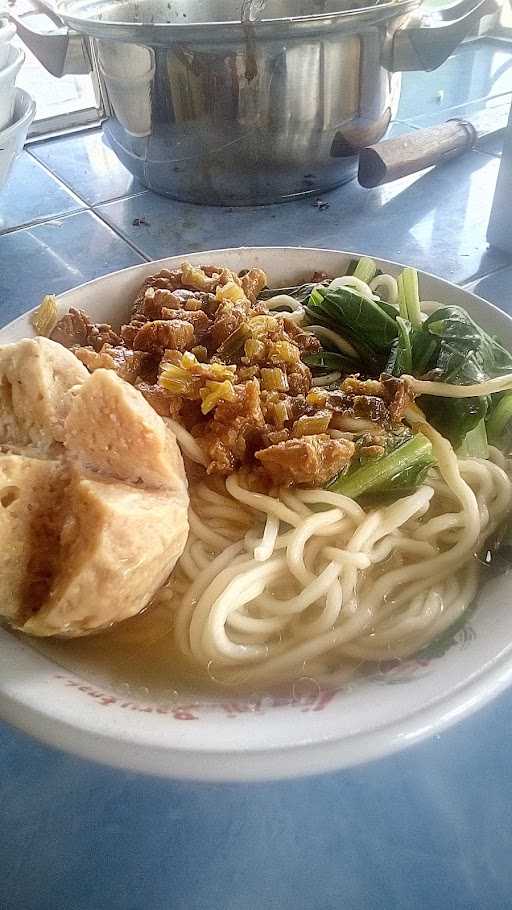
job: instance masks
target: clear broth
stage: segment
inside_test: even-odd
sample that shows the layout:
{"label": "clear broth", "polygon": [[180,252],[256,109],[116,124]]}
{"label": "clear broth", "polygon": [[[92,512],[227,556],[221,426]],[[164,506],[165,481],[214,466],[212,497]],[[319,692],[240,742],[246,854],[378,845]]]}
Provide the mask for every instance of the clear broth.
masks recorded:
{"label": "clear broth", "polygon": [[101,633],[74,639],[31,639],[31,646],[63,668],[98,686],[102,686],[117,694],[141,700],[149,700],[162,704],[173,703],[198,691],[213,691],[218,688],[207,672],[192,666],[176,648],[172,624],[172,611],[168,606],[158,605]]}

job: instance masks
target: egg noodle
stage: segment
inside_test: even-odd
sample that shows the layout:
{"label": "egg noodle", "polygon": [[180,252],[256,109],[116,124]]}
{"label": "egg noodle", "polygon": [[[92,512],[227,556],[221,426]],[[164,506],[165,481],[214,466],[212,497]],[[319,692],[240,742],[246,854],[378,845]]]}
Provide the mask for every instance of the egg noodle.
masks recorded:
{"label": "egg noodle", "polygon": [[[460,617],[474,599],[478,581],[478,555],[484,542],[504,518],[512,503],[512,485],[503,453],[491,446],[489,459],[457,458],[449,442],[423,420],[420,410],[414,407],[409,417],[431,441],[437,463],[424,486],[393,503],[366,510],[347,496],[320,489],[280,489],[270,496],[245,489],[239,476],[191,484],[190,534],[176,574],[159,596],[175,608],[175,634],[179,650],[221,684],[274,683],[305,674],[321,680],[342,678],[362,663],[409,657],[440,635]],[[181,427],[179,440],[185,454],[200,462],[201,454],[194,439]]]}

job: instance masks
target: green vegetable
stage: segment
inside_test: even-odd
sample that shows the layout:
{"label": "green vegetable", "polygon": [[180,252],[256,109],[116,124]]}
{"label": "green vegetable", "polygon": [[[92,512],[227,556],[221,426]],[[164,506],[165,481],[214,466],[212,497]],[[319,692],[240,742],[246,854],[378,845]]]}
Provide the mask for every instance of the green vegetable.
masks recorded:
{"label": "green vegetable", "polygon": [[[457,307],[445,307],[436,311],[427,318],[422,327],[423,333],[436,347],[428,363],[424,356],[420,365],[424,373],[426,369],[434,373],[435,379],[449,383],[466,385],[482,382],[495,372],[495,365],[503,361],[501,350],[495,350],[495,342],[469,316],[465,311]],[[463,447],[466,434],[471,433],[485,417],[488,409],[488,399],[484,396],[470,399],[422,398],[421,404],[434,426],[449,439],[456,448]],[[421,375],[417,362],[413,362],[414,375]]]}
{"label": "green vegetable", "polygon": [[363,281],[367,284],[374,278],[377,272],[377,267],[374,261],[367,257],[362,257],[359,261],[354,271],[353,276]]}
{"label": "green vegetable", "polygon": [[[482,382],[491,376],[510,371],[512,367],[512,357],[497,340],[493,338],[474,322],[466,311],[458,307],[445,307],[437,310],[424,321],[420,330],[415,333],[413,340],[413,374],[419,376],[428,372],[437,380],[455,384],[467,385]],[[483,396],[468,399],[422,398],[420,404],[435,427],[448,438],[456,448],[464,448],[466,435],[473,432],[486,416],[489,405],[489,398]],[[482,449],[482,445],[474,442],[478,437],[468,440],[468,445]]]}
{"label": "green vegetable", "polygon": [[365,298],[354,289],[347,287],[342,287],[333,290],[318,288],[311,294],[307,304],[307,311],[309,316],[341,332],[367,359],[376,360],[375,356],[387,351],[398,334],[397,322],[375,302]]}
{"label": "green vegetable", "polygon": [[336,370],[346,373],[351,374],[357,371],[357,362],[347,356],[337,352],[327,351],[322,351],[318,353],[305,354],[302,357],[303,362],[307,364],[310,368],[326,372],[330,372]]}
{"label": "green vegetable", "polygon": [[460,456],[467,456],[481,458],[488,458],[488,443],[485,420],[481,419],[475,427],[467,433],[457,453]]}
{"label": "green vegetable", "polygon": [[318,306],[316,307],[321,307],[323,300],[322,288],[313,287],[310,295],[306,303],[307,308]]}
{"label": "green vegetable", "polygon": [[[368,374],[375,375],[384,371],[398,377],[404,373],[452,384],[480,384],[486,380],[512,371],[512,354],[476,323],[463,308],[452,306],[442,307],[423,320],[421,315],[417,271],[406,267],[398,278],[399,309],[383,301],[369,301],[352,288],[344,287],[332,290],[324,286],[314,286],[306,302],[306,311],[311,320],[340,332],[356,348],[360,361],[358,368]],[[419,402],[431,423],[462,452],[486,452],[485,421],[490,441],[502,447],[512,447],[512,392],[491,398],[484,396],[463,399],[422,396]],[[333,357],[320,357],[315,360],[307,357],[306,362],[319,369],[340,369],[345,372],[353,372],[356,364],[339,361],[335,365]],[[347,272],[368,281],[375,272],[375,262],[364,258],[352,262]]]}
{"label": "green vegetable", "polygon": [[[318,283],[307,283],[302,285],[280,288],[266,288],[260,292],[257,299],[265,301],[281,294],[291,296],[299,302],[302,303],[306,301]],[[319,284],[323,286],[328,284],[330,280],[325,280]]]}
{"label": "green vegetable", "polygon": [[396,306],[387,302],[383,300],[378,300],[374,302],[389,316],[393,319],[396,319],[399,311],[398,311]]}
{"label": "green vegetable", "polygon": [[421,328],[422,325],[417,272],[414,268],[405,268],[400,275],[398,279],[399,303],[400,314],[404,319],[408,319],[412,327],[416,329]]}
{"label": "green vegetable", "polygon": [[440,358],[443,362],[443,368],[446,373],[450,372],[450,358],[459,354],[463,359],[470,351],[475,355],[481,372],[486,376],[491,377],[512,371],[512,355],[493,337],[475,323],[464,309],[452,306],[442,308],[431,314],[423,325],[424,330],[441,340]]}
{"label": "green vegetable", "polygon": [[412,359],[411,328],[411,322],[397,315],[396,321],[399,333],[398,338],[397,354],[393,371],[394,375],[410,374],[413,368]]}
{"label": "green vegetable", "polygon": [[431,443],[423,434],[419,433],[397,446],[393,451],[364,465],[352,468],[345,474],[329,484],[328,489],[356,499],[367,493],[377,493],[412,490],[423,482],[429,469],[434,463]]}
{"label": "green vegetable", "polygon": [[433,426],[443,435],[449,439],[455,449],[459,449],[463,446],[466,435],[474,430],[481,420],[485,419],[487,408],[487,399],[483,397],[479,398],[469,398],[461,399],[425,396],[420,398],[420,404]]}
{"label": "green vegetable", "polygon": [[[445,436],[450,440],[456,449],[460,448],[463,444],[466,434],[472,431],[486,415],[488,407],[488,398],[484,396],[471,398],[446,398],[434,396],[422,396],[420,404],[432,424]],[[479,358],[474,354],[469,352],[465,355],[443,342],[438,357],[435,378],[448,383],[466,385],[483,382],[487,377],[480,367]]]}
{"label": "green vegetable", "polygon": [[505,392],[498,400],[490,412],[487,419],[487,435],[490,443],[496,446],[506,452],[510,451],[512,444],[512,392]]}
{"label": "green vegetable", "polygon": [[439,340],[433,337],[422,327],[421,329],[412,331],[412,351],[413,371],[416,376],[421,377],[427,370],[429,365],[435,361],[440,344]]}

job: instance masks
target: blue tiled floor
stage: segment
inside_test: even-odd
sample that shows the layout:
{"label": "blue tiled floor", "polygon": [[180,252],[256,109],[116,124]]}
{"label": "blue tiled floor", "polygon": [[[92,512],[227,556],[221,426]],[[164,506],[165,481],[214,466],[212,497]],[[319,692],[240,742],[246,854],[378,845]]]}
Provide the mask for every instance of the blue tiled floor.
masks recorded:
{"label": "blue tiled floor", "polygon": [[471,290],[476,294],[488,300],[512,316],[512,266],[501,270],[493,274],[480,279],[471,286]]}
{"label": "blue tiled floor", "polygon": [[7,184],[0,192],[0,234],[4,231],[23,225],[44,220],[85,208],[84,202],[71,192],[27,152],[23,152],[16,162]]}
{"label": "blue tiled floor", "polygon": [[81,212],[6,234],[0,238],[0,287],[1,317],[3,323],[38,304],[45,293],[58,293],[105,273],[144,261],[102,221],[91,212]]}
{"label": "blue tiled floor", "polygon": [[453,116],[464,116],[464,111],[470,111],[472,102],[488,97],[512,93],[512,55],[506,45],[489,41],[465,44],[441,67],[430,73],[415,73],[411,79],[408,75],[403,77],[398,119],[419,126],[424,126],[439,122]]}
{"label": "blue tiled floor", "polygon": [[[101,206],[97,210],[110,224],[147,256],[157,258],[189,250],[242,245],[293,245],[357,250],[410,263],[460,283],[466,282],[480,274],[494,270],[507,262],[505,255],[486,249],[485,233],[499,165],[497,158],[471,153],[437,170],[396,181],[382,188],[366,191],[354,182],[323,196],[329,203],[329,209],[320,210],[308,199],[276,206],[226,209],[173,202],[149,192]],[[147,224],[133,224],[143,216]]]}

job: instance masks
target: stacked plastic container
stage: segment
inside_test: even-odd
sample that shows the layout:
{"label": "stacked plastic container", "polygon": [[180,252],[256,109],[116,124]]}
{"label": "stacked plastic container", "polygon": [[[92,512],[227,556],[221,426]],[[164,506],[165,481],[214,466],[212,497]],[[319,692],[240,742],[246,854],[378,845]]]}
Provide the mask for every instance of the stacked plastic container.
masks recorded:
{"label": "stacked plastic container", "polygon": [[6,181],[15,158],[21,151],[25,142],[29,128],[35,113],[35,103],[29,94],[16,86],[16,78],[25,58],[24,51],[11,44],[16,31],[15,26],[0,14],[0,190]]}

